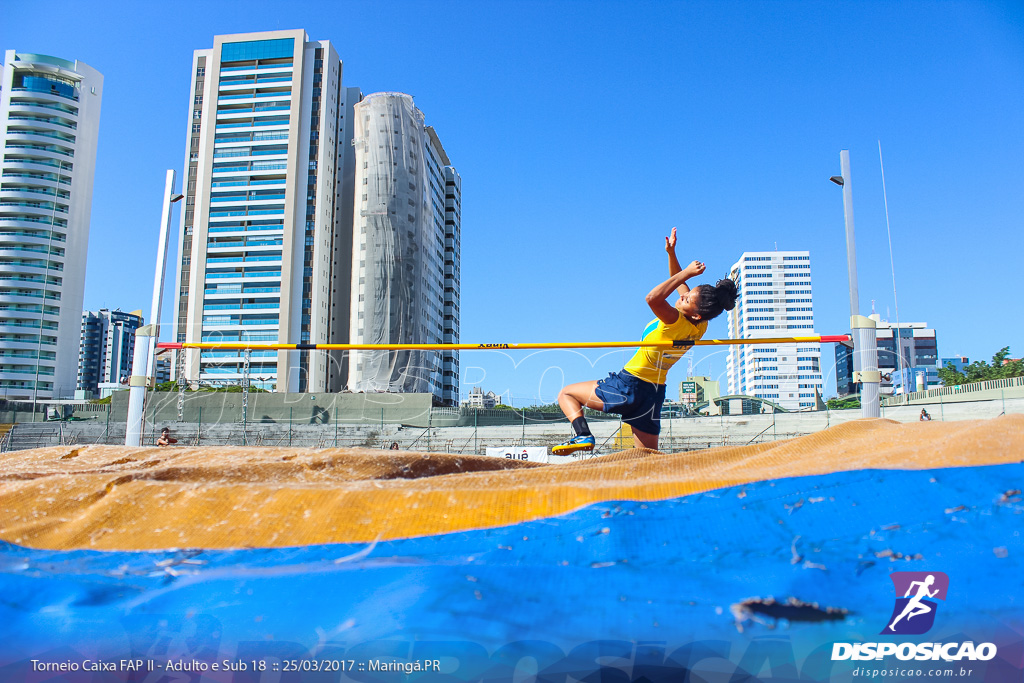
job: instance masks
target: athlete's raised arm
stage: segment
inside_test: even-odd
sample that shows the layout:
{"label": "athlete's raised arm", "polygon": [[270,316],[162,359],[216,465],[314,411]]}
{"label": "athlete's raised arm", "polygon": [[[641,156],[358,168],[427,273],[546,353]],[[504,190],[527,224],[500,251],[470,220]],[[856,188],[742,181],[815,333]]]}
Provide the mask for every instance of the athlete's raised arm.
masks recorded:
{"label": "athlete's raised arm", "polygon": [[701,262],[695,260],[686,267],[652,289],[645,299],[653,312],[664,324],[673,324],[679,319],[679,312],[676,307],[668,303],[667,299],[671,294],[673,290],[678,290],[681,296],[686,296],[690,291],[686,281],[703,273],[706,266]]}
{"label": "athlete's raised arm", "polygon": [[[673,226],[669,236],[665,238],[666,243],[665,247],[668,257],[669,275],[674,276],[682,270],[675,251],[677,240],[677,228]],[[684,297],[688,289],[684,290],[679,288],[679,295]]]}

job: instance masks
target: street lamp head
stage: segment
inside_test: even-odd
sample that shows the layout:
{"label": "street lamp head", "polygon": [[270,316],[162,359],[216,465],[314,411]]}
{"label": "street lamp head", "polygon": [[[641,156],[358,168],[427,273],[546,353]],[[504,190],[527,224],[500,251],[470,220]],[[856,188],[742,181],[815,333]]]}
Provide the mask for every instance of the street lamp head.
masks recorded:
{"label": "street lamp head", "polygon": [[842,176],[835,175],[830,177],[831,182],[835,183],[839,186],[844,186],[844,180]]}
{"label": "street lamp head", "polygon": [[184,198],[184,194],[179,194],[174,196],[170,199],[171,203],[173,203],[177,202]]}

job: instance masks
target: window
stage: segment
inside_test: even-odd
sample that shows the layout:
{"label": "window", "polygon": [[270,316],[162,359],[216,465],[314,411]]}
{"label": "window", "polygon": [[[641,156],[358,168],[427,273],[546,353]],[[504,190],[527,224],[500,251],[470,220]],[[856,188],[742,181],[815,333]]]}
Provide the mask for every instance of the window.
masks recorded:
{"label": "window", "polygon": [[221,49],[221,62],[243,61],[261,59],[274,59],[292,57],[294,52],[294,38],[224,43]]}

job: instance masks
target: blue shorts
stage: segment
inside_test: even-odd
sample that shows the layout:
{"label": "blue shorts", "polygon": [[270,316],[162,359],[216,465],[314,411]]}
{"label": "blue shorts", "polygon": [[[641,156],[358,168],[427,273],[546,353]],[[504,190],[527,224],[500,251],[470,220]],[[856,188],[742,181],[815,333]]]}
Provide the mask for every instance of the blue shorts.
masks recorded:
{"label": "blue shorts", "polygon": [[621,414],[624,422],[642,432],[655,435],[660,434],[660,415],[666,392],[666,385],[649,383],[624,370],[617,373],[609,373],[609,377],[599,380],[594,394],[604,403],[604,412]]}

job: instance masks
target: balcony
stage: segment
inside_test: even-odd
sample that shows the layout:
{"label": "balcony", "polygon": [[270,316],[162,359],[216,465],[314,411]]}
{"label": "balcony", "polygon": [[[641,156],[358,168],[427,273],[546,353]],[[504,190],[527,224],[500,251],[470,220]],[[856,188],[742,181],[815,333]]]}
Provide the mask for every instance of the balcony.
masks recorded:
{"label": "balcony", "polygon": [[37,111],[45,113],[49,110],[71,115],[77,117],[79,112],[78,108],[63,103],[58,100],[49,101],[36,98],[30,98],[12,96],[11,101],[11,112],[24,111],[30,112]]}
{"label": "balcony", "polygon": [[216,116],[217,120],[228,120],[232,118],[246,117],[274,112],[287,111],[291,109],[290,105],[260,105],[254,104],[250,106],[234,107],[227,109],[218,109]]}
{"label": "balcony", "polygon": [[4,167],[9,168],[18,168],[22,165],[33,166],[41,166],[57,168],[64,172],[70,173],[73,169],[73,165],[68,162],[64,162],[60,160],[37,156],[9,155],[4,155],[3,160]]}
{"label": "balcony", "polygon": [[[27,240],[39,240],[38,244],[51,241],[62,242],[66,241],[66,236],[60,233],[44,231],[20,231],[2,230],[0,233],[0,238],[13,238],[20,242]],[[0,216],[0,222],[5,222],[11,220],[18,220]],[[10,226],[4,226],[5,228]]]}
{"label": "balcony", "polygon": [[[33,144],[23,142],[19,144],[15,142],[8,141],[5,146],[5,150],[15,150],[15,153],[26,154],[30,152],[36,154],[49,154],[62,156],[70,158],[74,156],[74,151],[55,145]],[[19,151],[21,150],[29,150],[27,151]]]}
{"label": "balcony", "polygon": [[0,329],[5,328],[36,329],[52,330],[56,331],[58,327],[56,323],[47,323],[40,325],[39,321],[28,321],[8,320],[0,319]]}
{"label": "balcony", "polygon": [[54,189],[56,188],[46,187],[14,185],[8,184],[0,189],[0,199],[4,198],[15,199],[13,198],[38,200],[42,197],[53,197],[67,201],[70,199],[70,193]]}
{"label": "balcony", "polygon": [[260,162],[251,164],[243,162],[238,164],[225,165],[220,167],[215,166],[212,170],[213,177],[221,177],[236,176],[240,174],[252,174],[267,173],[287,169],[287,163],[283,162]]}
{"label": "balcony", "polygon": [[[222,204],[232,204],[258,206],[269,206],[280,205],[280,208],[285,208],[280,203],[285,197],[284,193],[272,194],[249,196],[219,196],[214,194],[211,199],[211,203]],[[220,205],[216,208],[223,208]]]}
{"label": "balcony", "polygon": [[72,130],[77,130],[77,124],[73,121],[58,117],[36,116],[12,115],[8,117],[8,121],[23,121],[28,122],[35,126],[42,125],[50,125]]}
{"label": "balcony", "polygon": [[45,142],[47,138],[74,145],[76,141],[75,136],[70,135],[52,130],[42,129],[31,129],[19,127],[8,127],[8,140],[23,139],[28,142],[36,141]]}
{"label": "balcony", "polygon": [[240,310],[238,311],[265,309],[276,310],[280,310],[280,304],[276,302],[270,302],[266,303],[229,304],[204,304],[203,311],[221,311]]}
{"label": "balcony", "polygon": [[211,264],[241,263],[264,262],[281,262],[282,258],[280,254],[275,255],[253,256],[240,256],[226,257],[208,258],[206,263]]}
{"label": "balcony", "polygon": [[54,207],[53,203],[45,202],[22,202],[6,201],[0,200],[0,209],[7,208],[12,208],[21,211],[28,209],[35,210],[46,213],[54,212],[63,213],[68,213],[68,207],[59,204]]}
{"label": "balcony", "polygon": [[203,331],[214,330],[226,327],[253,327],[263,329],[277,329],[279,322],[277,317],[272,318],[256,318],[248,320],[241,320],[234,319],[226,321],[203,321],[202,326]]}
{"label": "balcony", "polygon": [[208,242],[207,249],[208,254],[217,253],[224,253],[224,250],[238,251],[240,249],[250,250],[251,249],[262,249],[260,250],[275,249],[279,250],[282,246],[282,240],[276,240],[257,241],[217,242]]}
{"label": "balcony", "polygon": [[[42,183],[48,183],[47,187],[51,186],[55,187],[58,182],[58,174],[41,171],[35,173],[23,172],[20,173],[13,170],[4,170],[2,178],[10,178],[23,179],[22,182],[31,182],[35,185]],[[59,175],[59,184],[71,185],[71,177],[64,175]],[[5,159],[5,167],[8,161]],[[27,171],[31,169],[23,169]]]}

